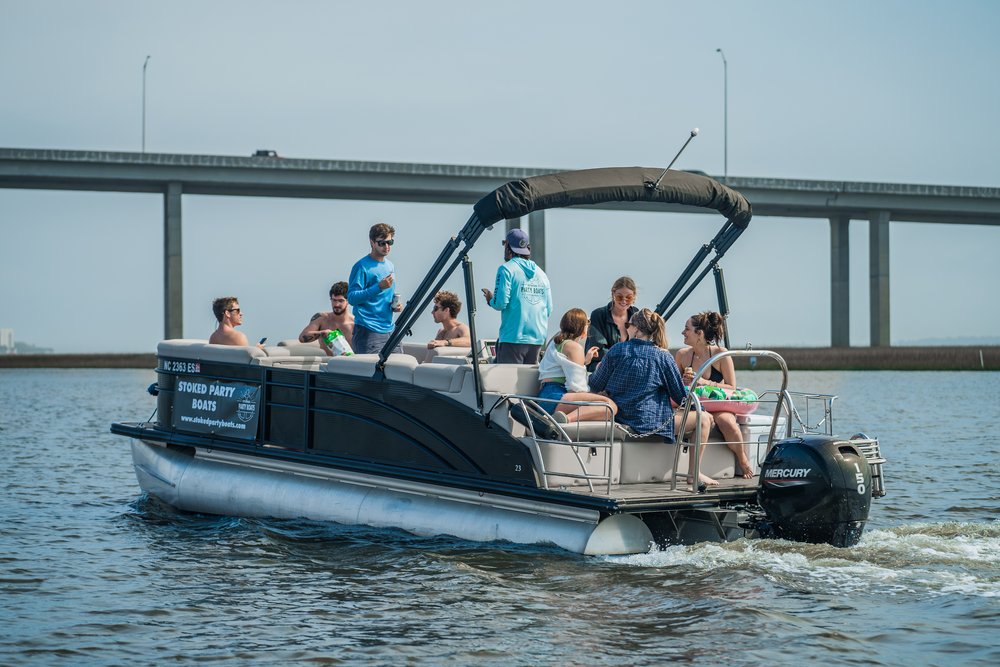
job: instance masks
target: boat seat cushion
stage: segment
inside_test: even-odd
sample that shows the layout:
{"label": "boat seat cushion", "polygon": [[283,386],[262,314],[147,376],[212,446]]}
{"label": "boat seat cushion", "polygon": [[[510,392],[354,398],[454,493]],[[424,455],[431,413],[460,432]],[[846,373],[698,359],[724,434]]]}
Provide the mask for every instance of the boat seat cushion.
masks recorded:
{"label": "boat seat cushion", "polygon": [[[367,377],[373,377],[375,370],[375,365],[379,358],[378,354],[359,354],[355,355],[333,357],[320,367],[322,371]],[[385,368],[385,374],[387,379],[404,382],[413,383],[413,371],[418,365],[417,359],[409,355],[403,354],[392,354],[387,357]]]}
{"label": "boat seat cushion", "polygon": [[509,364],[488,364],[480,366],[484,392],[490,392],[500,394],[515,394],[529,396],[537,396],[539,386],[537,365]]}
{"label": "boat seat cushion", "polygon": [[[277,348],[287,350],[287,354],[293,356],[313,356],[329,358],[329,357],[319,344],[318,340],[306,343],[302,343],[295,339],[287,339],[278,342]],[[274,348],[264,348],[267,350]]]}
{"label": "boat seat cushion", "polygon": [[606,442],[613,437],[613,442],[623,442],[628,435],[627,430],[621,425],[615,422],[603,421],[588,421],[560,424],[563,431],[575,442]]}
{"label": "boat seat cushion", "polygon": [[172,339],[159,342],[157,349],[157,356],[162,357],[189,359],[205,361],[233,362],[237,363],[244,362],[249,363],[266,356],[265,352],[256,346],[237,346],[210,344],[206,340],[196,339]]}
{"label": "boat seat cushion", "polygon": [[414,384],[439,391],[451,393],[458,393],[462,390],[466,377],[471,374],[472,369],[471,365],[460,365],[447,363],[424,363],[417,366],[413,372],[413,380]]}
{"label": "boat seat cushion", "polygon": [[467,347],[440,347],[431,349],[427,348],[425,343],[404,342],[402,345],[403,352],[414,357],[421,363],[438,363],[443,358],[460,358],[464,360],[471,354],[471,348]]}
{"label": "boat seat cushion", "polygon": [[324,355],[323,357],[309,356],[287,356],[269,357],[257,360],[257,363],[262,366],[266,366],[274,368],[288,368],[311,371],[318,371],[328,358]]}

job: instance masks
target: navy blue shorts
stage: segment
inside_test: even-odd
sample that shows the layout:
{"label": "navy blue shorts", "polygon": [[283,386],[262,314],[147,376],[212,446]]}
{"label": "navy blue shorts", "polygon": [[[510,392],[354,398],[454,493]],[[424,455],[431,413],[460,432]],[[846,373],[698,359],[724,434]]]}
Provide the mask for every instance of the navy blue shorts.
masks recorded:
{"label": "navy blue shorts", "polygon": [[[542,382],[538,394],[540,398],[551,399],[558,401],[568,392],[564,383],[550,382]],[[541,402],[538,404],[550,414],[554,413],[558,405],[558,402]]]}

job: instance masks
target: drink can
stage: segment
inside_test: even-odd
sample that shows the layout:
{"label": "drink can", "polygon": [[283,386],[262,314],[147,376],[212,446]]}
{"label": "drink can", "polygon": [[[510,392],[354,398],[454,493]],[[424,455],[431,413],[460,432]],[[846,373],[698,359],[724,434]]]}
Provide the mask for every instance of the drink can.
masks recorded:
{"label": "drink can", "polygon": [[399,306],[400,302],[400,297],[398,293],[394,293],[392,299],[391,304],[391,308],[394,310]]}

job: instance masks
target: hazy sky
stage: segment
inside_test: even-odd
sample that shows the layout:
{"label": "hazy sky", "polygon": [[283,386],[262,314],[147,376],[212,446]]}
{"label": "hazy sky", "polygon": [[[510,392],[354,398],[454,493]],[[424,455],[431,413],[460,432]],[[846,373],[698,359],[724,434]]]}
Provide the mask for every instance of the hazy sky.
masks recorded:
{"label": "hazy sky", "polygon": [[[559,168],[637,165],[665,166],[693,126],[702,129],[676,167],[723,174],[723,49],[729,62],[729,174],[741,176],[982,186],[1000,186],[1000,91],[995,74],[1000,61],[1000,3],[990,1],[694,2],[273,2],[0,1],[0,147],[140,150],[142,65],[147,53],[147,152],[243,155],[264,147],[290,157]],[[242,300],[248,336],[295,337],[313,312],[328,306],[327,291],[367,249],[366,229],[380,219],[397,227],[396,261],[399,292],[410,294],[444,243],[468,219],[469,206],[185,196],[183,202],[185,336],[206,338],[214,327],[211,298],[234,293]],[[0,189],[0,328],[13,327],[16,339],[69,352],[151,351],[163,333],[162,196]],[[894,223],[890,226],[892,341],[898,343],[929,338],[999,336],[1000,227]],[[606,302],[612,280],[625,273],[638,280],[643,305],[655,305],[693,254],[722,225],[722,217],[556,210],[547,214],[548,269],[558,314],[575,305],[589,310]],[[830,333],[829,227],[826,221],[758,217],[724,262],[733,312],[730,323],[736,345],[827,345]],[[868,224],[851,223],[851,338],[854,345],[868,345]],[[478,286],[491,286],[501,255],[499,226],[473,254]],[[707,284],[681,309],[685,315],[714,306],[714,290]],[[480,335],[495,333],[498,319],[479,302]],[[435,329],[429,314],[414,335],[430,339]],[[671,343],[679,343],[683,316],[669,322]]]}

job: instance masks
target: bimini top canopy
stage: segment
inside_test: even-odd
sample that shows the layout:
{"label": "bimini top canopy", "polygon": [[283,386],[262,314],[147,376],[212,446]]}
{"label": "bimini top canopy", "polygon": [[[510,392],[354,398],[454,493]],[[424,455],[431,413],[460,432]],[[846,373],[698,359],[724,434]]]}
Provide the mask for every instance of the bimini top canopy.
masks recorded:
{"label": "bimini top canopy", "polygon": [[[681,302],[709,271],[717,270],[718,260],[748,226],[752,215],[751,206],[744,196],[706,176],[657,168],[628,167],[594,169],[557,173],[508,182],[475,203],[473,214],[458,234],[450,239],[398,317],[393,332],[381,350],[376,375],[382,375],[387,356],[401,341],[460,263],[464,262],[470,331],[474,346],[479,349],[475,328],[475,291],[468,253],[485,231],[501,220],[520,218],[534,211],[559,207],[582,206],[614,202],[642,202],[685,205],[716,210],[727,219],[722,228],[709,243],[704,244],[656,310],[663,316],[686,286]],[[477,390],[477,401],[481,404],[478,364],[472,364]],[[698,273],[699,268],[714,250],[716,256]],[[724,295],[720,290],[720,304]]]}
{"label": "bimini top canopy", "polygon": [[746,229],[752,215],[750,204],[742,195],[710,178],[687,172],[638,167],[623,168],[604,168],[556,173],[509,182],[478,201],[474,208],[480,223],[486,228],[503,219],[515,219],[537,210],[578,205],[590,205],[616,201],[629,202],[673,203],[715,209],[741,229]]}

